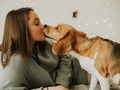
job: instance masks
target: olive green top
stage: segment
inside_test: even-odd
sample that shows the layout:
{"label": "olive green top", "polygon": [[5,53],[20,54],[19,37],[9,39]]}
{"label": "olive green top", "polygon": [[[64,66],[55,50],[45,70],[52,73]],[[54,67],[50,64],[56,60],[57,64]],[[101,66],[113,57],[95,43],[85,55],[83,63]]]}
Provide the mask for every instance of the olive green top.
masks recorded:
{"label": "olive green top", "polygon": [[[68,86],[70,82],[71,76],[71,58],[68,56],[58,56],[52,53],[52,46],[51,44],[47,42],[47,47],[44,53],[39,52],[37,55],[34,55],[26,61],[22,60],[21,55],[17,54],[12,55],[11,60],[7,67],[4,68],[2,72],[0,83],[0,90],[24,90],[29,89],[27,90],[48,86],[53,86],[57,84],[61,84],[65,86],[65,87],[69,87]],[[36,57],[37,56],[37,59]]]}

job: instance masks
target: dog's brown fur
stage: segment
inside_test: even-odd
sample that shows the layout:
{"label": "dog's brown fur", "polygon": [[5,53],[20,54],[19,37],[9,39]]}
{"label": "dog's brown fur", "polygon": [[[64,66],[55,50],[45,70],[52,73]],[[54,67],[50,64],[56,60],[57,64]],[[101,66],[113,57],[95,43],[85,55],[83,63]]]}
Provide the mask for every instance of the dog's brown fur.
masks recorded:
{"label": "dog's brown fur", "polygon": [[103,77],[107,77],[111,76],[111,77],[118,73],[120,73],[120,44],[117,43],[107,39],[104,39],[98,36],[92,38],[88,38],[84,32],[82,32],[75,30],[72,26],[64,24],[59,24],[59,25],[55,27],[49,26],[44,30],[46,36],[56,40],[57,42],[53,47],[53,52],[57,54],[66,54],[70,51],[73,50],[83,56],[86,56],[90,58],[93,58],[96,52],[98,52],[98,54],[95,60],[95,66],[96,68]]}

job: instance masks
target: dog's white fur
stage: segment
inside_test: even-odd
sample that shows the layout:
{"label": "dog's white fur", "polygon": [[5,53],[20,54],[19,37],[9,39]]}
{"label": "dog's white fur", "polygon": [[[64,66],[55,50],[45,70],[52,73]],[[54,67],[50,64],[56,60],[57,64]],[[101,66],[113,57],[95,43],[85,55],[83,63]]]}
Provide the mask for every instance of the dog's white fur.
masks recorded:
{"label": "dog's white fur", "polygon": [[95,54],[93,59],[89,58],[90,57],[85,57],[80,55],[74,51],[72,51],[69,53],[78,59],[81,66],[81,67],[89,73],[92,74],[90,85],[90,86],[89,90],[95,90],[96,86],[98,82],[99,81],[101,85],[101,90],[109,90],[110,86],[109,88],[110,84],[109,86],[110,82],[109,84],[109,78],[106,78],[102,77],[94,66],[94,61],[96,57],[97,53],[97,51]]}
{"label": "dog's white fur", "polygon": [[[80,64],[82,68],[89,72],[91,74],[92,74],[90,86],[89,90],[95,90],[98,81],[99,81],[101,88],[101,90],[108,90],[110,89],[110,85],[111,83],[115,86],[120,89],[120,60],[119,56],[110,55],[113,49],[114,42],[113,41],[112,45],[110,41],[105,41],[101,38],[100,37],[96,37],[92,39],[88,39],[84,33],[82,32],[76,31],[72,26],[64,24],[59,24],[59,25],[55,27],[51,26],[48,26],[44,31],[46,36],[47,36],[57,41],[53,47],[53,52],[56,54],[65,54],[69,53],[78,59]],[[69,36],[71,32],[76,32],[72,34],[71,35],[71,36],[67,37],[68,34]],[[62,41],[62,39],[66,39],[66,41]],[[115,67],[113,68],[111,70],[111,67]],[[104,50],[105,48],[105,51],[100,51],[103,50]],[[71,37],[72,35],[74,37]],[[102,47],[100,46],[103,45]],[[104,56],[101,56],[102,55]]]}

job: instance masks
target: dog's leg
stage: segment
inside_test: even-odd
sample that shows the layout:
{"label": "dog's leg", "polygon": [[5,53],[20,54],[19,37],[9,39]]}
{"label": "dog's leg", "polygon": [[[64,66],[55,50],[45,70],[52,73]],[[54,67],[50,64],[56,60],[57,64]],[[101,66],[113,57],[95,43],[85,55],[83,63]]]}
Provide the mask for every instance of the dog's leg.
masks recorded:
{"label": "dog's leg", "polygon": [[91,78],[90,86],[89,90],[95,90],[98,80],[93,74]]}
{"label": "dog's leg", "polygon": [[105,78],[101,76],[98,78],[100,83],[101,89],[102,90],[110,90],[110,85],[109,78]]}
{"label": "dog's leg", "polygon": [[113,87],[115,88],[119,88],[120,90],[120,73],[119,73],[115,75],[111,78]]}

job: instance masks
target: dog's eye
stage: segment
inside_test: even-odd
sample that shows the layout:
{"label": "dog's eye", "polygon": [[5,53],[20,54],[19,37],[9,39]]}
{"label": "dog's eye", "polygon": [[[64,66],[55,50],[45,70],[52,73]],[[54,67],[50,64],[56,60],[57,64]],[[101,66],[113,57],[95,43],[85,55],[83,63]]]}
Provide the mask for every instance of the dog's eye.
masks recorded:
{"label": "dog's eye", "polygon": [[57,27],[55,28],[57,32],[59,32],[59,28]]}
{"label": "dog's eye", "polygon": [[58,27],[54,28],[57,30],[58,30]]}

